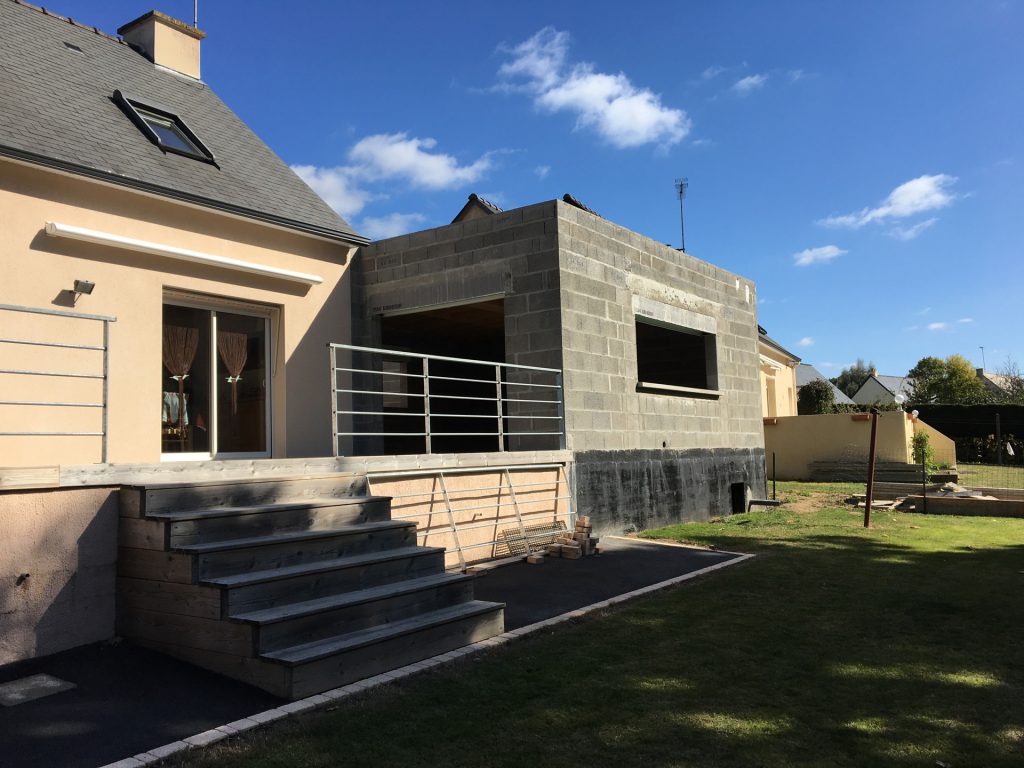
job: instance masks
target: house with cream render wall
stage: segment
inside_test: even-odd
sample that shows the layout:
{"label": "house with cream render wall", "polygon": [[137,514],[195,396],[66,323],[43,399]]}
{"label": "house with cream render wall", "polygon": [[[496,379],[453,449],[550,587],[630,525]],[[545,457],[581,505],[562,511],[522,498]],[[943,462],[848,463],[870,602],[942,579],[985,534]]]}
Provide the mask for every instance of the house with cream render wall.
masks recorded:
{"label": "house with cream render wall", "polygon": [[743,510],[765,484],[754,285],[750,281],[612,223],[569,196],[507,211],[473,198],[450,225],[369,244],[305,185],[200,79],[200,30],[154,11],[134,20],[114,37],[17,0],[0,0],[0,233],[0,354],[0,523],[7,545],[0,554],[0,665],[119,635],[287,697],[305,696],[488,638],[503,630],[503,605],[474,599],[467,563],[521,553],[573,526],[576,511],[592,517],[595,532],[619,533]]}

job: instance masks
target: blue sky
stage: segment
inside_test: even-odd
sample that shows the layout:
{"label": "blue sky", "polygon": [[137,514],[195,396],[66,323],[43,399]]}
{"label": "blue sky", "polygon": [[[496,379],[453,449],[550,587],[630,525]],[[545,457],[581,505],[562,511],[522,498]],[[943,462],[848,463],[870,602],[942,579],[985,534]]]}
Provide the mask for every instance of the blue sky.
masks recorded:
{"label": "blue sky", "polygon": [[[686,237],[687,252],[753,279],[758,285],[760,321],[773,337],[830,376],[859,357],[873,360],[883,374],[904,374],[921,356],[959,353],[996,371],[1009,356],[1024,365],[1024,44],[1024,7],[1021,2],[810,2],[455,3],[199,2],[204,78],[257,133],[362,232],[375,237],[448,223],[472,191],[508,208],[572,193],[606,218],[664,242],[680,244],[675,177],[687,176]],[[152,6],[136,2],[61,0],[52,9],[111,32]],[[192,2],[163,0],[157,9],[190,21]]]}

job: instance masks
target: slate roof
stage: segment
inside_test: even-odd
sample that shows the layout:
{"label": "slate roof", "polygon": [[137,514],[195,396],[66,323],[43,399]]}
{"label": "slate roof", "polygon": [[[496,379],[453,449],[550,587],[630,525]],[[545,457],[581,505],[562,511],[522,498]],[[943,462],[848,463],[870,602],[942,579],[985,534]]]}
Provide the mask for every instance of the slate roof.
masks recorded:
{"label": "slate roof", "polygon": [[760,341],[764,342],[795,361],[799,362],[801,358],[786,349],[768,335],[762,326],[758,325],[757,327]]}
{"label": "slate roof", "polygon": [[828,382],[833,391],[835,402],[838,404],[846,404],[855,405],[854,401],[816,369],[812,365],[801,363],[796,367],[796,381],[797,391],[804,385],[816,380],[822,380]]}
{"label": "slate roof", "polygon": [[894,395],[902,394],[905,396],[910,396],[911,383],[908,377],[879,375],[875,374],[874,377],[881,385]]}
{"label": "slate roof", "polygon": [[[365,242],[214,94],[205,83],[158,67],[123,41],[17,0],[0,0],[0,155],[84,175],[295,229],[349,242]],[[217,165],[159,150],[130,120],[112,98],[116,89],[127,97],[177,114],[215,155]]]}

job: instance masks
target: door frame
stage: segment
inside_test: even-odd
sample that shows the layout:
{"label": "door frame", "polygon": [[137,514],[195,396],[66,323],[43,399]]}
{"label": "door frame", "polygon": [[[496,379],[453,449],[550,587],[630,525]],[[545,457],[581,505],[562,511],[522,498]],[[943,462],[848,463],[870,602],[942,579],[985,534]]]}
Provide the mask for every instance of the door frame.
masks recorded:
{"label": "door frame", "polygon": [[163,326],[163,306],[168,305],[198,309],[211,312],[209,330],[211,334],[210,352],[211,382],[217,381],[217,312],[263,318],[265,327],[264,356],[266,363],[266,382],[265,403],[266,451],[246,452],[218,452],[218,399],[215,392],[210,392],[210,452],[164,453],[161,447],[160,462],[181,461],[197,461],[272,458],[274,448],[273,407],[274,379],[276,374],[275,329],[280,327],[278,307],[240,300],[170,289],[164,289],[161,305],[161,333]]}

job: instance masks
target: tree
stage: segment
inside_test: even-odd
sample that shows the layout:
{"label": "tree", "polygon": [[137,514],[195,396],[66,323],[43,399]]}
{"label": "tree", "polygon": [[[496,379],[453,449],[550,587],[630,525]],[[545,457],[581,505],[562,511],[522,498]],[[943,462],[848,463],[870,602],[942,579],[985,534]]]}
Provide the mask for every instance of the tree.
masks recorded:
{"label": "tree", "polygon": [[952,404],[969,405],[989,402],[991,398],[982,382],[978,379],[973,366],[967,359],[955,353],[944,360],[934,357],[924,357],[909,371],[910,386],[909,403],[914,404]]}
{"label": "tree", "polygon": [[830,414],[835,412],[835,395],[830,383],[822,379],[818,379],[801,386],[798,395],[798,415]]}
{"label": "tree", "polygon": [[863,359],[858,358],[855,364],[842,370],[839,375],[830,380],[832,383],[849,397],[852,397],[867,379],[874,368],[874,363],[865,364]]}

